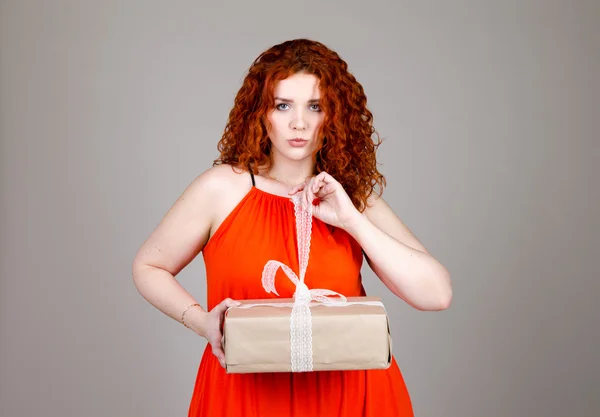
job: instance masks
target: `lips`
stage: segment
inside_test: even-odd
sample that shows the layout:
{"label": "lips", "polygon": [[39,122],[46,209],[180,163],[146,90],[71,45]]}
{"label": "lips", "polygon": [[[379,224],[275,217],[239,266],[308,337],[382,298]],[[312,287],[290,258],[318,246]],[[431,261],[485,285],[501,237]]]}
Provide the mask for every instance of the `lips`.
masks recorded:
{"label": "lips", "polygon": [[300,147],[305,146],[308,142],[308,140],[303,139],[299,138],[289,139],[288,142],[289,144],[294,147]]}

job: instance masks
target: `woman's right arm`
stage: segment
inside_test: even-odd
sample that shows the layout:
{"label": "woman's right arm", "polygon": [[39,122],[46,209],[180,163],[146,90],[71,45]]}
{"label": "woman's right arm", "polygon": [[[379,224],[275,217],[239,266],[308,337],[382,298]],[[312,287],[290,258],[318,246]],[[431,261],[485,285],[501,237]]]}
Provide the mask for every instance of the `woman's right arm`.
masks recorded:
{"label": "woman's right arm", "polygon": [[[133,281],[140,294],[153,306],[175,320],[181,322],[181,315],[185,308],[198,302],[176,281],[175,276],[195,258],[207,242],[211,227],[213,216],[210,203],[216,197],[218,176],[216,171],[209,169],[194,179],[169,210],[138,251],[133,262]],[[191,309],[186,312],[186,316],[192,313]]]}
{"label": "woman's right arm", "polygon": [[[160,311],[177,321],[182,323],[182,313],[191,305],[198,303],[191,294],[184,289],[174,277],[197,256],[208,240],[215,213],[217,202],[227,180],[227,170],[231,171],[231,167],[223,165],[211,168],[200,175],[190,184],[166,214],[162,220],[143,244],[136,255],[133,264],[133,280],[137,289],[144,298]],[[221,311],[233,303],[231,300],[225,300],[214,313],[208,313],[201,307],[196,306],[188,309],[185,313],[185,324],[198,334],[205,337],[212,343],[219,335],[214,332],[217,327]]]}

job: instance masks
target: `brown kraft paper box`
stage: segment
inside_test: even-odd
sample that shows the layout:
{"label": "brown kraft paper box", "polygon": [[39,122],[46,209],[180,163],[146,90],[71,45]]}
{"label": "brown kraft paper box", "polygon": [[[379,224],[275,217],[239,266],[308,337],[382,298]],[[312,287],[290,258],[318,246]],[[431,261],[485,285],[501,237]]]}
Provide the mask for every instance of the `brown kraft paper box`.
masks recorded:
{"label": "brown kraft paper box", "polygon": [[[363,305],[359,304],[337,305],[328,305],[318,302],[311,302],[313,371],[344,370],[386,369],[390,366],[392,355],[392,343],[387,315],[383,305]],[[226,361],[226,373],[241,373],[292,372],[291,362],[290,323],[293,299],[289,298],[278,299],[244,300],[241,306],[228,309],[225,315],[222,340]],[[378,297],[348,297],[346,302],[381,302]],[[291,306],[269,306],[261,305],[244,308],[244,305],[265,303]]]}

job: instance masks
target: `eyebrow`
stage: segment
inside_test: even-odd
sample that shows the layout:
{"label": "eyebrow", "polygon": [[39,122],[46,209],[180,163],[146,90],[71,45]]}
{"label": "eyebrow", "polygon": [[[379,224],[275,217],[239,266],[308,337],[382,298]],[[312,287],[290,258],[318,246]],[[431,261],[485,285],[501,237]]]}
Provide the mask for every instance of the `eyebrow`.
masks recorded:
{"label": "eyebrow", "polygon": [[[290,103],[294,103],[294,100],[286,98],[278,97],[274,97],[274,100],[283,101],[281,102]],[[307,101],[312,104],[313,103],[317,103],[321,100],[319,99],[310,99],[312,100]]]}

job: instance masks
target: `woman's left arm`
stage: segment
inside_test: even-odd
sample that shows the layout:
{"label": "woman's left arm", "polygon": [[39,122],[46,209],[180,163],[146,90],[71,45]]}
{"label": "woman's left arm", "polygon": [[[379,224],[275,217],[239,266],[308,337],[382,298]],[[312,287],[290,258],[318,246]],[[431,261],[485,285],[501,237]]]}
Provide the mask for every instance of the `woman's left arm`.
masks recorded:
{"label": "woman's left arm", "polygon": [[313,215],[326,223],[343,229],[353,237],[361,246],[369,264],[373,271],[392,292],[416,309],[437,311],[448,308],[452,298],[452,292],[449,273],[447,269],[431,255],[381,197],[371,198],[367,207],[362,213],[357,210],[339,182],[326,172],[322,172],[303,183],[295,186],[290,190],[290,196],[300,192],[303,209],[313,204]]}
{"label": "woman's left arm", "polygon": [[452,291],[449,272],[444,266],[431,255],[422,244],[403,222],[397,216],[382,197],[371,199],[370,203],[363,213],[357,212],[341,227],[359,243],[363,250],[368,264],[374,272],[391,291],[410,305],[419,310],[436,311],[448,308],[452,298]]}

